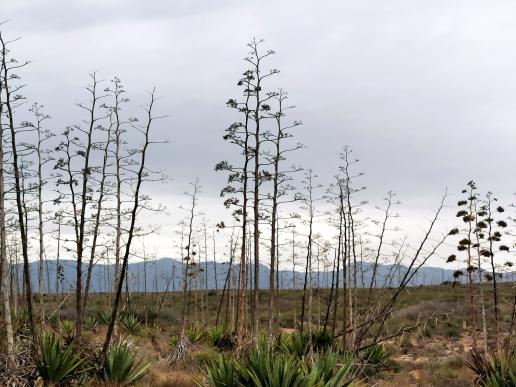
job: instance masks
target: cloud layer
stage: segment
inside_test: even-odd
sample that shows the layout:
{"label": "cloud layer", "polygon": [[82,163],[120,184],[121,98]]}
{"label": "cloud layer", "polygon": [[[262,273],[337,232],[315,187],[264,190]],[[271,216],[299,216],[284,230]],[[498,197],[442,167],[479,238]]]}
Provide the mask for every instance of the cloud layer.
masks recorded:
{"label": "cloud layer", "polygon": [[[156,135],[170,140],[170,144],[155,151],[152,162],[174,179],[165,202],[174,207],[174,200],[194,178],[199,176],[209,203],[213,204],[224,179],[213,172],[213,164],[234,152],[220,139],[224,130],[235,118],[225,106],[227,98],[239,95],[235,82],[244,69],[245,43],[254,36],[265,39],[267,45],[278,52],[270,64],[282,71],[275,85],[289,91],[291,102],[297,107],[290,117],[304,122],[296,139],[309,147],[292,160],[314,169],[326,183],[335,172],[339,151],[344,144],[350,145],[361,160],[367,199],[380,199],[387,190],[395,190],[412,214],[428,208],[445,188],[455,193],[471,178],[477,179],[480,188],[508,195],[513,193],[512,177],[516,154],[513,150],[516,143],[516,31],[514,2],[448,1],[415,2],[407,0],[380,1],[202,1],[21,1],[7,0],[2,3],[2,17],[11,21],[5,28],[9,35],[22,37],[17,46],[18,57],[34,60],[24,77],[28,84],[27,96],[46,105],[57,131],[81,119],[72,103],[80,100],[89,72],[96,69],[107,79],[115,75],[122,79],[135,105],[144,102],[145,92],[155,85],[162,98],[158,110],[169,117],[159,122]],[[223,213],[222,208],[208,210]]]}

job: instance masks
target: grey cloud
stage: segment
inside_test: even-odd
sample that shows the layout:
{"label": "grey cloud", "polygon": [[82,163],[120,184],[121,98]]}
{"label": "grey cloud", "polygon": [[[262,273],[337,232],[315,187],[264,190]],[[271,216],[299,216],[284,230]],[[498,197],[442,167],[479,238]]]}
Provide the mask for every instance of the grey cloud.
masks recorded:
{"label": "grey cloud", "polygon": [[169,145],[156,148],[152,161],[174,179],[170,189],[181,194],[185,182],[200,176],[206,196],[216,197],[224,179],[213,172],[214,162],[233,156],[235,150],[222,143],[222,132],[235,117],[225,108],[225,101],[239,92],[234,83],[245,68],[246,42],[253,36],[264,37],[267,45],[278,52],[270,65],[282,69],[273,86],[281,86],[289,91],[291,102],[297,106],[290,118],[304,121],[296,138],[309,147],[296,155],[292,161],[315,169],[327,183],[336,171],[339,151],[344,144],[350,145],[360,159],[364,185],[369,187],[367,197],[380,199],[387,190],[396,190],[405,203],[419,203],[436,198],[447,187],[454,193],[470,178],[477,178],[480,188],[511,194],[514,188],[510,179],[516,159],[513,149],[516,139],[516,78],[513,74],[516,67],[516,6],[513,2],[449,1],[416,2],[403,0],[385,2],[371,1],[223,1],[196,2],[180,1],[98,1],[68,2],[55,0],[44,2],[14,1],[3,4],[2,17],[12,20],[6,30],[23,38],[19,43],[20,55],[35,60],[26,73],[29,95],[47,105],[58,129],[78,120],[72,103],[78,100],[89,71],[97,68],[107,78],[118,74],[124,81],[135,108],[145,97],[145,91],[156,85],[163,99],[158,108],[169,116],[157,124],[156,136],[172,140]]}

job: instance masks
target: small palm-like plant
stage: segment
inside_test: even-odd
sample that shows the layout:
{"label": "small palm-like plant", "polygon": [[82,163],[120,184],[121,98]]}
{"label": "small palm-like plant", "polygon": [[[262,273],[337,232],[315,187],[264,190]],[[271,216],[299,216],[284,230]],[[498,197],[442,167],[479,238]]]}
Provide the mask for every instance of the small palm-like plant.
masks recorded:
{"label": "small palm-like plant", "polygon": [[135,335],[139,334],[139,333],[141,329],[141,323],[136,315],[132,314],[125,314],[127,315],[122,315],[120,319],[120,327],[126,332],[130,334]]}
{"label": "small palm-like plant", "polygon": [[98,323],[98,321],[96,317],[94,316],[89,316],[85,318],[84,323],[84,327],[88,330],[92,331],[93,330],[97,327]]}
{"label": "small palm-like plant", "polygon": [[153,321],[150,325],[150,327],[152,330],[159,331],[161,330],[161,326],[160,325],[157,321]]}
{"label": "small palm-like plant", "polygon": [[196,383],[200,386],[216,387],[235,386],[271,387],[275,386],[288,387],[337,387],[348,385],[352,382],[356,369],[353,356],[346,356],[340,364],[336,353],[329,351],[313,360],[306,359],[300,362],[297,357],[274,351],[274,347],[268,346],[266,342],[259,341],[253,349],[238,360],[230,355],[226,356],[221,353],[217,359],[207,363],[207,369],[206,384]]}
{"label": "small palm-like plant", "polygon": [[380,369],[386,366],[388,361],[390,357],[390,354],[385,348],[382,344],[375,344],[364,350],[361,357],[365,364],[364,371],[367,373],[375,373]]}
{"label": "small palm-like plant", "polygon": [[59,339],[55,336],[50,334],[46,334],[41,341],[39,347],[39,355],[36,363],[39,374],[47,383],[60,383],[73,377],[80,366],[83,364],[84,360],[81,356],[81,354],[74,351],[73,345],[63,346]]}
{"label": "small palm-like plant", "polygon": [[190,343],[194,344],[200,341],[204,336],[204,332],[202,328],[195,324],[193,324],[188,327],[187,328],[185,333]]}
{"label": "small palm-like plant", "polygon": [[175,348],[177,345],[179,341],[179,339],[177,335],[171,335],[169,338],[169,345],[171,348]]}
{"label": "small palm-like plant", "polygon": [[73,341],[74,337],[75,325],[73,321],[69,320],[63,320],[61,323],[61,333],[63,337],[67,343],[71,343]]}
{"label": "small palm-like plant", "polygon": [[341,360],[342,365],[338,365],[338,358],[336,353],[331,350],[321,355],[313,362],[308,364],[306,372],[305,383],[306,386],[314,386],[337,387],[349,384],[352,380],[356,371],[355,360],[350,354]]}
{"label": "small palm-like plant", "polygon": [[323,329],[318,329],[320,330],[315,330],[312,334],[312,341],[314,349],[319,351],[320,350],[324,350],[330,347],[333,341],[333,339],[331,335],[327,331]]}
{"label": "small palm-like plant", "polygon": [[221,327],[215,326],[207,331],[207,340],[210,345],[218,347],[222,340],[224,336],[224,329]]}
{"label": "small palm-like plant", "polygon": [[143,363],[142,360],[137,360],[137,352],[132,343],[126,340],[121,340],[111,345],[109,348],[104,365],[104,376],[106,380],[122,384],[123,385],[131,385],[147,374],[150,363]]}
{"label": "small palm-like plant", "polygon": [[466,366],[472,370],[477,376],[477,381],[479,385],[491,387],[495,387],[516,386],[516,350],[505,354],[504,352],[488,353],[474,349],[468,354],[465,362]]}
{"label": "small palm-like plant", "polygon": [[237,377],[235,364],[235,360],[231,357],[227,357],[219,353],[219,357],[215,360],[210,361],[207,365],[206,384],[199,381],[195,381],[199,386],[218,387],[230,387],[237,386]]}
{"label": "small palm-like plant", "polygon": [[96,316],[98,321],[102,324],[104,325],[108,325],[111,319],[111,313],[108,311],[99,311]]}
{"label": "small palm-like plant", "polygon": [[243,363],[238,363],[237,367],[242,385],[255,386],[272,386],[295,387],[300,386],[304,376],[304,372],[300,366],[298,361],[295,357],[289,356],[288,357],[277,354],[270,348],[265,345],[260,344],[250,352]]}
{"label": "small palm-like plant", "polygon": [[301,358],[305,357],[309,351],[309,339],[308,335],[295,332],[288,336],[281,336],[279,340],[278,347],[281,352],[287,355],[291,355],[296,357]]}

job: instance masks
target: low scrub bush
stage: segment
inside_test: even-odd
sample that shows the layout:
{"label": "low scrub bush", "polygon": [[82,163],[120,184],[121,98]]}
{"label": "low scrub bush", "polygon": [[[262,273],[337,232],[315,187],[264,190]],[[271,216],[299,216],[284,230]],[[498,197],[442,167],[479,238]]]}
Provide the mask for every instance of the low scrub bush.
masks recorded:
{"label": "low scrub bush", "polygon": [[289,335],[283,335],[278,338],[278,349],[285,354],[291,355],[302,358],[310,352],[310,337],[311,339],[311,349],[317,352],[324,351],[332,347],[333,339],[330,334],[322,329],[311,332],[312,334],[296,332]]}
{"label": "low scrub bush", "polygon": [[171,335],[169,338],[169,339],[168,343],[171,348],[175,348],[177,345],[179,341],[179,339],[177,335]]}
{"label": "low scrub bush", "polygon": [[337,353],[329,351],[311,360],[305,359],[301,361],[294,355],[290,355],[282,351],[275,351],[274,347],[270,347],[264,342],[260,342],[240,359],[236,359],[232,356],[220,354],[218,358],[207,364],[207,372],[206,383],[196,382],[201,386],[215,387],[230,386],[270,387],[274,386],[291,387],[335,387],[347,385],[352,381],[355,369],[354,360],[351,356],[346,357],[339,365]]}
{"label": "low scrub bush", "polygon": [[216,326],[214,327],[213,327],[207,331],[207,340],[210,345],[217,347],[219,347],[223,339],[224,335],[224,330],[222,327]]}
{"label": "low scrub bush", "polygon": [[138,335],[140,332],[142,325],[140,321],[136,315],[134,314],[124,314],[120,316],[120,325],[121,329],[125,331],[127,333],[134,335]]}
{"label": "low scrub bush", "polygon": [[46,382],[50,384],[66,382],[78,375],[78,369],[84,362],[84,358],[81,358],[81,354],[76,351],[73,347],[73,343],[65,347],[55,335],[47,334],[43,336],[39,346],[39,351],[36,363],[39,375]]}
{"label": "low scrub bush", "polygon": [[279,336],[278,345],[278,349],[286,355],[290,355],[299,358],[303,358],[308,354],[309,350],[309,339],[308,335],[296,332],[286,336],[285,335]]}
{"label": "low scrub bush", "polygon": [[355,374],[360,369],[356,366],[354,356],[348,355],[343,358],[340,365],[338,363],[338,357],[336,353],[332,351],[328,351],[317,358],[317,360],[311,363],[307,369],[305,386],[314,386],[337,387],[351,384]]}
{"label": "low scrub bush", "polygon": [[97,327],[98,323],[98,321],[95,316],[87,316],[84,321],[84,327],[88,330],[92,331]]}
{"label": "low scrub bush", "polygon": [[473,371],[477,378],[477,384],[488,387],[509,387],[516,386],[516,351],[514,350],[507,352],[497,352],[487,353],[476,349],[472,349],[467,356],[464,364]]}
{"label": "low scrub bush", "polygon": [[103,310],[103,311],[98,312],[96,316],[97,318],[97,320],[100,324],[107,325],[110,323],[111,317],[111,312]]}
{"label": "low scrub bush", "polygon": [[124,385],[129,385],[133,384],[147,374],[149,369],[150,363],[143,363],[142,360],[137,360],[137,352],[132,343],[126,340],[120,340],[120,341],[113,343],[109,348],[103,368],[104,377],[106,381],[115,382]]}
{"label": "low scrub bush", "polygon": [[186,332],[186,336],[187,336],[190,343],[194,344],[200,341],[204,336],[204,331],[200,326],[196,324],[192,324],[187,327]]}
{"label": "low scrub bush", "polygon": [[325,330],[323,329],[318,329],[320,330],[315,330],[312,334],[312,342],[314,350],[325,350],[332,346],[333,340],[332,336]]}
{"label": "low scrub bush", "polygon": [[198,386],[221,387],[225,386],[230,387],[238,386],[238,378],[236,368],[236,362],[233,357],[222,355],[224,354],[219,354],[218,358],[212,361],[206,365],[207,373],[206,378],[207,382],[205,384],[197,381]]}
{"label": "low scrub bush", "polygon": [[242,385],[251,386],[299,386],[304,375],[303,371],[294,357],[285,357],[277,354],[267,347],[260,344],[258,347],[251,350],[242,363],[237,363],[238,376]]}
{"label": "low scrub bush", "polygon": [[388,362],[390,358],[390,353],[386,349],[383,344],[375,344],[365,349],[361,354],[361,358],[364,364],[364,368],[363,369],[365,374],[369,375],[377,373],[378,371],[387,366]]}
{"label": "low scrub bush", "polygon": [[73,321],[69,320],[63,320],[61,323],[61,334],[67,343],[71,343],[72,342],[74,338],[75,328],[75,324]]}

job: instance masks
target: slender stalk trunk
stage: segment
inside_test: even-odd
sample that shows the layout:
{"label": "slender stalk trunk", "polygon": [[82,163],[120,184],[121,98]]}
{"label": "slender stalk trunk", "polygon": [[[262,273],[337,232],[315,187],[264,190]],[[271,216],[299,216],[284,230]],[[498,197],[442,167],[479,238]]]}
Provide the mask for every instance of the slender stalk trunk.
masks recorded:
{"label": "slender stalk trunk", "polygon": [[501,349],[499,348],[500,343],[499,336],[500,338],[499,325],[499,313],[498,298],[497,279],[496,268],[494,260],[493,241],[492,222],[493,222],[492,218],[491,199],[490,193],[487,198],[488,202],[487,208],[489,221],[488,222],[489,231],[488,232],[490,262],[491,266],[493,286],[494,313],[495,333],[495,345],[497,349]]}
{"label": "slender stalk trunk", "polygon": [[[191,206],[189,212],[189,219],[187,241],[186,249],[185,266],[185,280],[183,286],[183,308],[181,326],[182,336],[184,336],[186,329],[186,315],[188,311],[185,309],[188,303],[188,309],[190,304],[189,299],[188,282],[190,279],[190,289],[191,287],[191,282],[190,278],[189,267],[194,260],[193,249],[192,251],[193,235],[193,225],[195,217],[195,213],[197,201],[198,188],[198,180],[193,185],[193,191],[191,195]],[[197,284],[197,276],[195,280]]]}
{"label": "slender stalk trunk", "polygon": [[[470,242],[467,246],[467,268],[468,290],[470,305],[471,320],[472,324],[471,330],[472,332],[473,345],[476,349],[477,345],[477,323],[476,325],[477,314],[476,305],[474,297],[473,286],[472,261],[471,243],[471,239],[473,231],[472,221],[473,213],[473,200],[470,200],[469,212],[470,214],[470,219],[468,222],[468,241]],[[474,196],[472,188],[470,191],[470,197]]]}
{"label": "slender stalk trunk", "polygon": [[153,122],[152,110],[155,99],[154,92],[151,95],[151,99],[147,111],[147,122],[144,133],[144,144],[141,153],[141,157],[139,163],[139,167],[136,179],[136,186],[134,190],[134,197],[133,204],[130,216],[130,224],[128,232],[128,238],[125,247],[125,251],[122,263],[121,277],[116,292],[109,326],[106,335],[101,355],[102,359],[105,359],[111,340],[113,333],[117,316],[118,309],[121,297],[122,289],[122,283],[124,279],[125,272],[131,250],[131,245],[134,235],[137,214],[139,209],[140,191],[144,176],[147,151],[150,144],[149,134],[152,122]]}
{"label": "slender stalk trunk", "polygon": [[1,58],[1,67],[3,79],[2,81],[4,89],[5,97],[4,105],[6,109],[8,120],[7,124],[10,131],[11,143],[12,160],[15,184],[16,202],[18,217],[18,222],[22,248],[24,279],[24,287],[31,335],[33,339],[33,343],[37,343],[37,334],[34,321],[32,294],[32,290],[30,278],[30,271],[28,253],[28,241],[26,225],[24,213],[24,204],[22,200],[22,188],[20,180],[19,158],[16,139],[16,130],[14,122],[14,115],[10,85],[8,84],[9,74],[7,63],[7,47],[0,32]]}
{"label": "slender stalk trunk", "polygon": [[81,173],[82,177],[82,183],[80,199],[80,212],[74,216],[79,216],[78,222],[78,237],[76,241],[77,251],[76,284],[76,312],[75,335],[76,344],[79,348],[81,341],[83,318],[83,273],[82,269],[84,250],[85,250],[86,226],[87,216],[86,212],[89,201],[88,187],[89,179],[91,173],[90,158],[93,145],[93,133],[97,119],[95,115],[98,100],[97,91],[98,82],[95,74],[92,74],[92,86],[88,89],[91,94],[91,107],[83,107],[89,114],[88,130],[86,134],[87,138],[84,154],[84,159],[83,168]]}
{"label": "slender stalk trunk", "polygon": [[96,254],[97,240],[99,235],[102,211],[105,198],[105,187],[107,175],[108,157],[108,152],[111,141],[111,127],[108,127],[107,138],[104,149],[103,164],[102,163],[101,179],[99,189],[99,194],[96,206],[96,210],[94,223],[92,243],[90,249],[90,256],[87,270],[86,283],[84,291],[83,304],[83,310],[86,309],[89,293],[91,280],[91,276],[95,261]]}
{"label": "slender stalk trunk", "polygon": [[9,261],[7,255],[6,229],[5,220],[5,188],[4,184],[5,180],[4,170],[3,129],[2,119],[3,113],[3,104],[1,98],[1,92],[3,87],[3,83],[0,77],[0,249],[1,271],[2,298],[3,310],[7,348],[7,355],[9,362],[13,362],[15,349],[14,344],[14,337],[11,314],[10,301]]}

